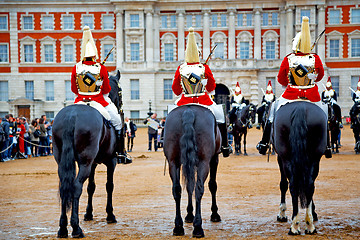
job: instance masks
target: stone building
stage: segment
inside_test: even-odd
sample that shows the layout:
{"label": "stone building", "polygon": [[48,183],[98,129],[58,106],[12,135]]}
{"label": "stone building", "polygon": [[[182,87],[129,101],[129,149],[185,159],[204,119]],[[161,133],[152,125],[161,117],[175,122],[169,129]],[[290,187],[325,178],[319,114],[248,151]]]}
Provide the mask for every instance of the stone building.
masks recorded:
{"label": "stone building", "polygon": [[74,97],[70,90],[70,78],[72,67],[80,58],[82,27],[88,25],[92,30],[101,59],[105,57],[108,51],[115,45],[116,49],[105,64],[109,71],[120,70],[125,115],[134,118],[145,118],[150,109],[161,117],[167,115],[167,105],[173,103],[176,97],[171,92],[172,79],[178,65],[183,62],[188,30],[191,25],[195,30],[198,45],[202,53],[202,58],[206,59],[213,47],[218,45],[209,63],[217,83],[215,99],[218,103],[227,103],[237,82],[239,81],[244,97],[256,104],[260,101],[268,81],[271,80],[277,97],[284,91],[276,81],[277,72],[284,56],[291,52],[291,40],[300,29],[302,16],[308,16],[313,41],[325,28],[325,34],[314,49],[320,55],[325,67],[325,75],[319,86],[321,92],[324,88],[322,84],[331,76],[334,87],[338,94],[338,101],[343,110],[343,115],[347,115],[352,104],[350,87],[354,88],[360,76],[360,8],[358,0],[322,0],[303,1],[290,0],[223,1],[185,0],[138,0],[134,1],[116,0],[59,1],[47,0],[5,0],[0,2],[0,116],[11,113],[32,118],[45,114],[52,119],[61,108],[72,103]]}

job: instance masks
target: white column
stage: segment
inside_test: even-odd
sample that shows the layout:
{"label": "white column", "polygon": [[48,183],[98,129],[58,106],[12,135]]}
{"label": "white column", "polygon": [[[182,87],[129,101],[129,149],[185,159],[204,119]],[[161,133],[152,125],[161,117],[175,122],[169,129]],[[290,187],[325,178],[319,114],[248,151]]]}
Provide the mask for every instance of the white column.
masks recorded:
{"label": "white column", "polygon": [[153,43],[154,49],[154,60],[160,62],[160,43],[159,32],[160,20],[159,13],[157,10],[154,14],[154,45]]}
{"label": "white column", "polygon": [[116,17],[116,68],[118,69],[122,69],[122,64],[124,60],[124,48],[125,48],[124,44],[124,40],[123,27],[124,27],[123,20],[123,15],[124,11],[122,10],[117,10],[115,11]]}
{"label": "white column", "polygon": [[[325,17],[326,19],[325,12],[325,5],[318,5],[318,20],[317,31],[317,35],[319,35],[325,28]],[[325,36],[322,36],[319,40],[317,44],[317,52],[314,48],[313,51],[314,53],[316,51],[322,61],[323,65],[325,65]],[[315,41],[315,39],[312,40]]]}
{"label": "white column", "polygon": [[11,11],[9,15],[9,19],[10,39],[9,50],[10,56],[9,61],[10,63],[11,73],[18,73],[19,62],[18,53],[20,48],[18,40],[17,21],[17,12],[15,12]]}
{"label": "white column", "polygon": [[293,21],[294,15],[294,6],[290,6],[286,8],[286,53],[290,53],[292,50],[292,40],[295,36],[294,31],[294,19]]}
{"label": "white column", "polygon": [[179,10],[177,11],[178,15],[178,59],[179,61],[183,61],[185,58],[185,44],[184,27],[184,15],[185,11],[183,10]]}
{"label": "white column", "polygon": [[229,44],[228,49],[228,59],[235,59],[236,55],[235,40],[235,14],[234,14],[236,10],[234,9],[230,9],[228,10],[229,14],[229,21],[228,44]]}
{"label": "white column", "polygon": [[204,59],[208,58],[207,57],[210,53],[211,44],[210,37],[210,19],[209,12],[210,14],[210,9],[204,9],[203,12],[203,27],[204,25],[203,34],[203,51],[202,58]]}
{"label": "white column", "polygon": [[285,8],[281,7],[280,10],[279,20],[280,22],[280,45],[279,49],[280,53],[280,59],[282,59],[288,54],[286,51],[286,17],[286,13]]}
{"label": "white column", "polygon": [[254,20],[254,58],[257,59],[261,60],[261,17],[260,13],[261,9],[257,8],[258,9],[254,9],[255,13]]}
{"label": "white column", "polygon": [[147,68],[153,68],[153,61],[154,57],[153,50],[154,50],[153,41],[154,34],[153,27],[153,10],[151,9],[147,9],[146,11],[145,9],[146,19],[146,30],[145,28],[146,34],[146,59]]}

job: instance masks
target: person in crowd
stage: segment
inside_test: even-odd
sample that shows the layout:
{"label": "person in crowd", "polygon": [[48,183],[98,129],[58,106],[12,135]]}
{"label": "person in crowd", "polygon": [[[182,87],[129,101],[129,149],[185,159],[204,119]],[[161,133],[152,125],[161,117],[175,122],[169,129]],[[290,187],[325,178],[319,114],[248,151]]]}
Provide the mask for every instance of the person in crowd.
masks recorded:
{"label": "person in crowd", "polygon": [[160,121],[158,133],[158,148],[163,148],[163,144],[164,130],[166,119],[166,117],[163,117]]}
{"label": "person in crowd", "polygon": [[3,156],[2,152],[3,146],[5,143],[5,134],[2,123],[2,118],[0,118],[0,162],[4,162]]}
{"label": "person in crowd", "polygon": [[44,118],[40,118],[39,121],[39,131],[40,129],[39,143],[40,147],[39,148],[39,155],[42,156],[46,156],[47,154],[46,147],[48,146],[47,143],[47,133],[45,125],[45,120]]}
{"label": "person in crowd", "polygon": [[18,135],[18,150],[21,155],[22,155],[21,157],[27,158],[27,157],[25,153],[25,145],[24,136],[26,132],[25,123],[25,121],[23,117],[21,118],[16,118],[20,120],[19,121],[17,126],[17,130],[16,134]]}
{"label": "person in crowd", "polygon": [[158,150],[157,139],[159,124],[159,120],[155,119],[157,118],[157,114],[155,113],[153,113],[150,118],[147,118],[144,122],[148,127],[148,139],[149,143],[148,147],[148,151],[151,151],[152,149],[152,139],[154,142],[154,150],[156,151]]}
{"label": "person in crowd", "polygon": [[14,154],[13,155],[13,150],[16,149],[17,140],[16,139],[17,123],[15,119],[12,114],[9,114],[9,119],[8,117],[9,125],[9,141],[8,156],[9,160],[13,160]]}
{"label": "person in crowd", "polygon": [[125,130],[127,138],[127,148],[128,152],[132,152],[132,148],[133,149],[135,135],[137,128],[136,124],[131,121],[127,116],[125,119]]}
{"label": "person in crowd", "polygon": [[40,131],[40,127],[37,120],[35,119],[33,120],[32,121],[30,127],[29,125],[29,130],[30,140],[32,144],[31,145],[31,153],[33,157],[38,157],[39,155],[39,147],[38,149],[39,141],[39,137],[38,132],[35,133],[36,130]]}
{"label": "person in crowd", "polygon": [[10,158],[8,149],[7,151],[6,149],[11,145],[9,144],[10,138],[9,139],[10,133],[10,127],[9,120],[10,116],[8,113],[2,120],[2,125],[1,123],[4,133],[4,138],[3,144],[1,150],[2,154],[1,152],[2,159],[5,161],[8,161]]}
{"label": "person in crowd", "polygon": [[24,117],[23,116],[24,124],[26,131],[24,135],[24,140],[25,156],[26,154],[29,159],[31,156],[31,140],[29,130],[29,125],[28,120]]}

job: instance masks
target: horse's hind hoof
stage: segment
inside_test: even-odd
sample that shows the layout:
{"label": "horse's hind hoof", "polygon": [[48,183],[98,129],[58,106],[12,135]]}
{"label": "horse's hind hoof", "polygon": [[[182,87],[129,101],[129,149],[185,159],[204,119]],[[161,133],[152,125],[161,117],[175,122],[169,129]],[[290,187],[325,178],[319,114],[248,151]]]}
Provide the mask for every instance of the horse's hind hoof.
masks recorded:
{"label": "horse's hind hoof", "polygon": [[301,234],[300,230],[298,230],[294,232],[292,232],[291,228],[288,233],[288,235],[300,235]]}
{"label": "horse's hind hoof", "polygon": [[215,213],[214,212],[211,216],[211,219],[209,219],[213,222],[220,222],[221,220],[221,218],[219,214]]}
{"label": "horse's hind hoof", "polygon": [[194,217],[194,215],[192,214],[188,214],[185,218],[185,222],[188,223],[193,223]]}
{"label": "horse's hind hoof", "polygon": [[306,229],[305,232],[305,234],[310,235],[316,234],[317,232],[317,231],[315,228],[311,233],[311,231]]}
{"label": "horse's hind hoof", "polygon": [[280,222],[287,222],[288,220],[288,218],[287,217],[283,217],[277,216],[277,221]]}
{"label": "horse's hind hoof", "polygon": [[117,223],[117,221],[114,215],[110,216],[109,215],[106,219],[107,223],[109,224],[113,223]]}
{"label": "horse's hind hoof", "polygon": [[244,153],[244,156],[248,156],[248,154],[246,153]]}
{"label": "horse's hind hoof", "polygon": [[84,238],[85,236],[83,233],[82,229],[79,227],[78,228],[75,232],[75,230],[73,230],[72,235],[73,238]]}
{"label": "horse's hind hoof", "polygon": [[91,214],[85,214],[84,217],[84,221],[92,221],[93,219],[93,215]]}
{"label": "horse's hind hoof", "polygon": [[193,237],[197,238],[201,238],[205,237],[204,232],[201,226],[198,226],[194,228],[193,233]]}
{"label": "horse's hind hoof", "polygon": [[173,230],[173,235],[176,236],[182,236],[186,233],[184,233],[184,228],[181,226],[176,226]]}
{"label": "horse's hind hoof", "polygon": [[67,238],[68,236],[68,230],[65,228],[60,228],[57,235],[58,238]]}

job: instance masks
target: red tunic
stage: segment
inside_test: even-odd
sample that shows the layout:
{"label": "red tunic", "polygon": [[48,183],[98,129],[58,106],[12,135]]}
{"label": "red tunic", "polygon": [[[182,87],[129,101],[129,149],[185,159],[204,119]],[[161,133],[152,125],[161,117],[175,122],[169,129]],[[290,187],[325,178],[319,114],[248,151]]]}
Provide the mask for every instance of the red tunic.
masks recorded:
{"label": "red tunic", "polygon": [[[79,94],[76,82],[76,66],[73,67],[71,79],[71,91],[78,95],[74,102],[75,103],[85,100],[90,100],[95,101],[99,103],[103,106],[106,107],[109,103],[104,99],[103,94],[108,94],[111,90],[111,88],[110,83],[108,77],[108,72],[105,66],[101,64],[100,75],[100,76],[103,81],[102,88],[101,86],[101,91],[99,94],[95,95],[87,96],[89,95],[83,95]],[[92,61],[91,61],[84,61],[83,64],[90,65],[92,65],[96,63]]]}
{"label": "red tunic", "polygon": [[[289,71],[289,64],[287,56],[282,61],[278,75],[278,82],[282,85],[287,87],[285,91],[282,95],[285,99],[292,100],[294,100],[300,98],[306,98],[313,102],[317,102],[321,100],[317,85],[311,88],[307,89],[301,89],[295,88],[290,85],[288,85],[289,81],[288,77]],[[317,82],[319,81],[323,78],[324,74],[324,69],[321,60],[318,55],[314,54],[315,60],[315,66],[316,72],[318,75],[316,80],[314,81]],[[300,53],[296,53],[297,56],[305,55],[307,54]]]}
{"label": "red tunic", "polygon": [[[181,84],[181,78],[179,68],[180,70],[180,66],[179,66],[176,71],[173,82],[172,87],[173,92],[174,92],[178,97],[181,93],[182,95],[180,99],[177,103],[178,107],[179,106],[191,103],[197,103],[208,106],[213,104],[213,102],[206,91],[204,95],[197,97],[185,97],[183,93],[183,90]],[[204,65],[205,69],[205,78],[207,79],[207,83],[205,87],[208,92],[213,92],[211,91],[215,90],[216,86],[215,80],[211,71],[208,65]],[[197,63],[186,63],[190,65],[195,64],[199,64]]]}
{"label": "red tunic", "polygon": [[19,136],[21,137],[18,138],[19,144],[19,150],[21,153],[25,153],[24,142],[24,134],[26,133],[26,129],[24,125],[23,124],[19,124],[17,127],[19,132]]}

